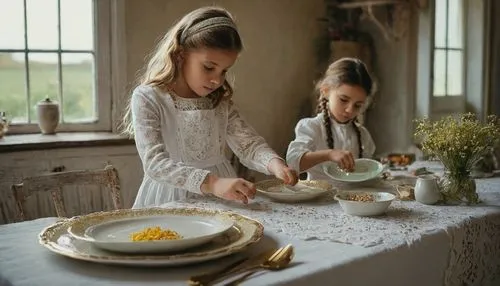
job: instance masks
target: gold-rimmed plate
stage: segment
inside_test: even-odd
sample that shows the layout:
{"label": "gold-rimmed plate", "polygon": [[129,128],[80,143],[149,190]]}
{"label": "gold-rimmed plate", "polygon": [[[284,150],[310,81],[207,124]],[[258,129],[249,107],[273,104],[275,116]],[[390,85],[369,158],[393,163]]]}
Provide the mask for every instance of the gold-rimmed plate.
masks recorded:
{"label": "gold-rimmed plate", "polygon": [[312,200],[317,198],[327,193],[334,191],[332,185],[326,181],[320,180],[301,180],[294,186],[285,185],[281,180],[275,179],[261,181],[256,183],[257,192],[275,201],[290,203],[294,203]]}
{"label": "gold-rimmed plate", "polygon": [[[232,212],[192,208],[173,209],[153,208],[152,209],[122,210],[94,213],[58,222],[44,229],[39,235],[39,243],[54,253],[76,259],[99,263],[138,266],[172,266],[192,264],[219,258],[241,251],[260,240],[263,235],[263,227],[261,223],[247,217]],[[160,216],[163,215],[206,216],[224,216],[234,221],[234,225],[228,230],[208,243],[195,248],[191,248],[179,253],[157,254],[126,254],[106,251],[87,241],[76,238],[69,233],[68,228],[77,226],[83,228],[105,222],[126,218],[131,218],[145,216]]]}

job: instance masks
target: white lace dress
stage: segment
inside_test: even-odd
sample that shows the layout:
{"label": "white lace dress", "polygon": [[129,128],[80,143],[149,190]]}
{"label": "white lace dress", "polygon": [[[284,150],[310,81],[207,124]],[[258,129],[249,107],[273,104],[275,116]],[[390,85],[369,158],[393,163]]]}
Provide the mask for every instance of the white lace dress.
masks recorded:
{"label": "white lace dress", "polygon": [[134,90],[131,102],[132,116],[135,133],[135,142],[144,168],[144,178],[137,195],[133,208],[140,208],[160,205],[169,201],[182,200],[189,198],[193,193],[201,194],[200,186],[209,172],[222,177],[236,177],[235,171],[224,154],[227,144],[239,158],[241,163],[250,168],[265,174],[269,174],[267,167],[270,160],[279,157],[241,116],[232,101],[224,100],[214,109],[209,98],[183,98],[171,93],[164,92],[159,89],[148,86],[139,86]]}
{"label": "white lace dress", "polygon": [[[295,129],[296,138],[289,145],[287,153],[287,162],[290,167],[298,171],[301,157],[307,152],[323,150],[329,149],[327,145],[327,136],[323,119],[323,114],[321,113],[316,116],[317,117],[300,119]],[[342,124],[331,119],[331,124],[334,146],[335,149],[347,150],[351,152],[355,158],[359,158],[358,136],[351,123]],[[367,129],[363,126],[358,125],[360,131],[362,148],[363,152],[363,157],[367,158],[371,158],[375,151],[375,145],[373,140]],[[307,178],[311,180],[331,180],[324,172],[322,168],[323,163],[315,166],[307,170]]]}

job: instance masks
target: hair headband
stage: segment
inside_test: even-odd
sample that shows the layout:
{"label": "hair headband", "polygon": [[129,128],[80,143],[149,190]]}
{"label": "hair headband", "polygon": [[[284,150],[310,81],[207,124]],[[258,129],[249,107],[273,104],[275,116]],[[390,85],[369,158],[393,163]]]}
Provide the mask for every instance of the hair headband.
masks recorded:
{"label": "hair headband", "polygon": [[232,19],[231,19],[227,17],[213,17],[215,18],[210,18],[202,21],[184,30],[180,38],[180,42],[183,43],[187,38],[203,31],[217,27],[219,27],[223,26],[231,28],[237,31],[237,29]]}

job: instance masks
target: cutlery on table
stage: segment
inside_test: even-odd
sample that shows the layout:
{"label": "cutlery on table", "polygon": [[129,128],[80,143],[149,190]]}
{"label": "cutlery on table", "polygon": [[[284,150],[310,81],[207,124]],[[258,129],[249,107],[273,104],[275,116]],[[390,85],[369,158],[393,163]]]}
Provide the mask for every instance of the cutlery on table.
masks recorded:
{"label": "cutlery on table", "polygon": [[255,273],[262,270],[280,270],[284,268],[289,265],[289,264],[293,258],[294,254],[294,247],[290,244],[275,252],[275,253],[262,263],[245,269],[244,271],[249,271],[249,272],[237,279],[229,283],[225,284],[225,286],[237,286],[249,277]]}
{"label": "cutlery on table", "polygon": [[196,276],[192,276],[188,282],[192,286],[207,286],[226,277],[248,271],[254,270],[253,273],[261,268],[272,270],[278,270],[288,265],[293,256],[293,246],[289,245],[272,251],[267,251],[257,256],[246,259],[240,259],[221,269],[216,271]]}
{"label": "cutlery on table", "polygon": [[248,259],[243,257],[224,267],[218,270],[208,273],[195,276],[192,276],[188,282],[189,286],[202,286],[209,285],[209,283],[214,282],[217,277],[227,272],[231,273],[238,269],[240,269],[245,263]]}

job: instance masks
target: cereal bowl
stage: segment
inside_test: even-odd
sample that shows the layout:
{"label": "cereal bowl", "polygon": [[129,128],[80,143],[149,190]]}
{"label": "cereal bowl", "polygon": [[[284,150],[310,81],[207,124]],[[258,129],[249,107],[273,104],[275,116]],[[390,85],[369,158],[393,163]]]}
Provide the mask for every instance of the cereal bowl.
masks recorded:
{"label": "cereal bowl", "polygon": [[391,203],[396,197],[394,194],[386,192],[382,192],[370,190],[350,190],[339,192],[336,196],[335,194],[335,199],[338,200],[341,207],[346,214],[358,216],[375,216],[380,215],[385,213]]}

